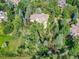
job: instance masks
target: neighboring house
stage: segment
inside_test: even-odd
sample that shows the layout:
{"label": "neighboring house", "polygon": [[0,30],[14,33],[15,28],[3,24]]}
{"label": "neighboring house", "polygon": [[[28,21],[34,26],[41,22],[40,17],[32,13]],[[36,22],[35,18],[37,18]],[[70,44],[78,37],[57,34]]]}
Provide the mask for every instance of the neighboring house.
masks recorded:
{"label": "neighboring house", "polygon": [[66,4],[66,0],[58,0],[58,7],[59,5],[62,9]]}
{"label": "neighboring house", "polygon": [[19,0],[11,0],[11,3],[12,1],[14,5],[19,5],[17,4],[21,1]]}
{"label": "neighboring house", "polygon": [[21,1],[19,0],[5,0],[6,3],[11,3],[15,5],[19,5],[17,4]]}
{"label": "neighboring house", "polygon": [[6,14],[8,13],[1,11],[0,12],[0,23],[3,21],[7,21],[7,17]]}

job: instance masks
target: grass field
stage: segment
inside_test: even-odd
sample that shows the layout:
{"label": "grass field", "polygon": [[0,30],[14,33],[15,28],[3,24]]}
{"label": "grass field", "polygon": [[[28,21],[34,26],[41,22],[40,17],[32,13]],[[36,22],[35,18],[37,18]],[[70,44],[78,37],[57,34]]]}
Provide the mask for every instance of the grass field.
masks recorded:
{"label": "grass field", "polygon": [[32,59],[29,57],[0,57],[0,59]]}

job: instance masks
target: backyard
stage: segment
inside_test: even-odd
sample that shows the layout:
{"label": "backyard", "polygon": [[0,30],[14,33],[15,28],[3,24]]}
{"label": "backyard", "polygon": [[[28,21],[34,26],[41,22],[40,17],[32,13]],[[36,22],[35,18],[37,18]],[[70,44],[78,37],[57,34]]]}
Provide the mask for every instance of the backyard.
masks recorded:
{"label": "backyard", "polygon": [[0,59],[79,59],[79,0],[0,0]]}

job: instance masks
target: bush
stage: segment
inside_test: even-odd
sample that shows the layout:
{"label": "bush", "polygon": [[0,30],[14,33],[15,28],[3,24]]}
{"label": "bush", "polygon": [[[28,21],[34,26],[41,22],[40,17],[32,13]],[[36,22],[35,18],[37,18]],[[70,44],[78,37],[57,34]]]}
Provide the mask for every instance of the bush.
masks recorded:
{"label": "bush", "polygon": [[14,28],[13,24],[6,24],[3,30],[4,34],[11,34],[9,33],[13,32]]}

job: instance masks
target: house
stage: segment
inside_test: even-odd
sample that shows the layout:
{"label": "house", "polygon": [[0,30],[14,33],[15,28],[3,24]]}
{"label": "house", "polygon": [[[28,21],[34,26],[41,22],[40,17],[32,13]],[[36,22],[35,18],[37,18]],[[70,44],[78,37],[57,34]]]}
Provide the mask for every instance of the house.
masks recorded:
{"label": "house", "polygon": [[62,8],[66,5],[66,0],[58,0],[58,6]]}
{"label": "house", "polygon": [[0,23],[3,21],[7,21],[7,16],[6,15],[7,13],[3,11],[0,11]]}
{"label": "house", "polygon": [[35,21],[39,23],[44,25],[44,28],[48,27],[47,26],[47,24],[49,16],[48,14],[40,13],[34,13],[36,14],[32,14],[30,17],[30,21],[33,22]]}

